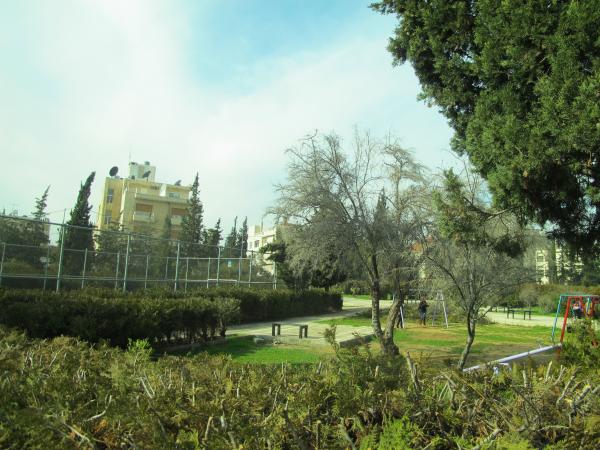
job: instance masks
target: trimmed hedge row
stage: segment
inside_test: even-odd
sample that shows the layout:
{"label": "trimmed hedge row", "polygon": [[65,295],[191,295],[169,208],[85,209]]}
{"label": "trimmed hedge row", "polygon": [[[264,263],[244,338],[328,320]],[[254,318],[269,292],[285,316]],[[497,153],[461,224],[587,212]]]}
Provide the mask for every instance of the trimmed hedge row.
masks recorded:
{"label": "trimmed hedge row", "polygon": [[48,338],[63,335],[77,336],[90,342],[105,340],[116,346],[126,347],[129,339],[146,339],[154,345],[162,345],[174,342],[189,343],[213,338],[217,332],[224,336],[228,324],[239,319],[239,300],[228,298],[217,298],[213,300],[202,298],[170,299],[150,299],[128,298],[111,299],[53,295],[49,296],[29,296],[25,298],[17,299],[12,296],[0,298],[0,322],[10,327],[25,329],[31,337]]}
{"label": "trimmed hedge row", "polygon": [[93,289],[60,293],[44,293],[40,291],[0,290],[0,323],[10,327],[25,329],[31,337],[48,338],[62,335],[77,336],[90,342],[104,340],[121,347],[126,347],[129,339],[147,339],[156,346],[177,342],[187,343],[212,339],[218,333],[223,337],[229,324],[240,322],[253,322],[263,320],[278,320],[294,316],[323,313],[342,309],[342,299],[340,295],[317,290],[298,293],[286,290],[253,290],[238,288],[225,287],[184,293],[174,293],[162,290],[137,291],[132,293],[120,293],[110,290]]}

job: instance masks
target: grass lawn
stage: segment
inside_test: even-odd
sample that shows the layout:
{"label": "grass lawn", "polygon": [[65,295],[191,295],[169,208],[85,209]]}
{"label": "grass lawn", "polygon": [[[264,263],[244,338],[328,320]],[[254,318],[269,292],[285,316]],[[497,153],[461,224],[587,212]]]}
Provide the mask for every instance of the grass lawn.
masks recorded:
{"label": "grass lawn", "polygon": [[321,356],[332,353],[328,347],[285,345],[255,344],[252,336],[238,336],[234,335],[226,339],[225,343],[218,343],[195,349],[191,351],[177,352],[180,354],[194,354],[204,352],[214,355],[219,354],[229,354],[236,361],[242,363],[279,364],[284,362],[289,363],[310,363],[317,362]]}
{"label": "grass lawn", "polygon": [[[524,327],[495,324],[488,325],[478,325],[475,339],[467,365],[485,362],[537,348],[541,345],[550,345],[551,328],[542,326]],[[429,357],[433,364],[443,364],[445,360],[456,360],[462,351],[466,338],[466,327],[461,324],[452,324],[448,329],[440,327],[421,327],[411,322],[407,323],[407,328],[395,331],[394,340],[402,352],[410,352],[413,356]],[[333,325],[370,326],[370,319],[364,315],[347,318],[326,320],[320,322]],[[379,344],[372,343],[375,349]]]}

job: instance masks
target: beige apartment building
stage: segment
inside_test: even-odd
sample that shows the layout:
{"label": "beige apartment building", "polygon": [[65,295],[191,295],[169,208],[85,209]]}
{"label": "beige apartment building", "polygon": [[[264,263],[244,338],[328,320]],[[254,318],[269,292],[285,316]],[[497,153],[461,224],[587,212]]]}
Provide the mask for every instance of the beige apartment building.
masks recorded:
{"label": "beige apartment building", "polygon": [[111,228],[117,225],[125,231],[148,234],[158,237],[163,233],[166,218],[170,216],[172,228],[171,238],[177,238],[180,234],[182,218],[187,212],[189,201],[190,186],[182,186],[179,181],[172,184],[155,182],[156,167],[147,162],[141,164],[134,162],[129,162],[129,175],[125,179],[115,175],[106,178],[99,210],[97,226],[100,230]]}

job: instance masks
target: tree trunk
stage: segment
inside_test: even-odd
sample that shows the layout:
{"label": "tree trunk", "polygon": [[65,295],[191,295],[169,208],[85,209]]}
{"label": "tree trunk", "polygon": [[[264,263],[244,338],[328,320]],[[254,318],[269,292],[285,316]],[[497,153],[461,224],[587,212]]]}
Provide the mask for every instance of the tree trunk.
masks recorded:
{"label": "tree trunk", "polygon": [[394,320],[399,312],[399,307],[400,303],[399,299],[395,300],[392,305],[389,312],[385,332],[381,329],[380,312],[380,304],[379,304],[381,295],[380,290],[379,280],[373,280],[371,287],[372,313],[372,325],[374,333],[380,343],[382,352],[386,355],[399,355],[399,350],[393,341]]}
{"label": "tree trunk", "polygon": [[383,335],[382,346],[384,354],[391,355],[399,355],[399,349],[396,345],[393,340],[393,336],[397,318],[400,312],[400,308],[403,303],[403,295],[401,294],[395,298],[390,308],[388,315],[387,321]]}
{"label": "tree trunk", "polygon": [[467,326],[467,333],[468,333],[466,342],[457,365],[459,370],[463,370],[470,352],[473,343],[475,338],[475,325],[471,320],[469,316]]}

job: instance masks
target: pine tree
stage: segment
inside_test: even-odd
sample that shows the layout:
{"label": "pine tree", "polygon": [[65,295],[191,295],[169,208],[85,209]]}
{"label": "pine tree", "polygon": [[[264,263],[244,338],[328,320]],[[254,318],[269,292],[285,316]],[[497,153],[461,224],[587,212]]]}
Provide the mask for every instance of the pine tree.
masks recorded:
{"label": "pine tree", "polygon": [[203,240],[203,206],[199,197],[199,178],[197,173],[192,185],[188,211],[182,220],[180,240],[184,242],[183,251],[186,256],[199,256],[200,252],[200,245]]}
{"label": "pine tree", "polygon": [[43,256],[38,247],[49,244],[48,234],[45,231],[45,226],[43,222],[47,222],[47,215],[46,211],[48,194],[50,186],[48,186],[40,198],[36,198],[36,204],[35,209],[32,213],[32,217],[35,221],[28,223],[24,230],[24,244],[31,247],[26,250],[24,255],[27,262],[35,266],[41,266],[40,256]]}
{"label": "pine tree", "polygon": [[236,243],[239,250],[242,258],[246,258],[248,245],[248,231],[247,218],[246,216],[237,235]]}
{"label": "pine tree", "polygon": [[234,220],[233,226],[230,232],[226,237],[224,243],[224,251],[226,257],[233,257],[240,256],[235,254],[235,250],[237,246],[238,235],[237,232],[237,215]]}
{"label": "pine tree", "polygon": [[76,203],[70,214],[70,218],[63,230],[64,248],[63,258],[64,266],[70,274],[78,273],[82,267],[83,261],[82,252],[75,251],[94,250],[93,239],[93,225],[90,220],[91,205],[88,202],[91,191],[91,186],[95,177],[95,172],[92,172],[80,187]]}
{"label": "pine tree", "polygon": [[207,247],[207,256],[212,257],[218,257],[218,247],[222,239],[221,219],[219,218],[214,228],[207,229],[204,233],[204,242]]}

